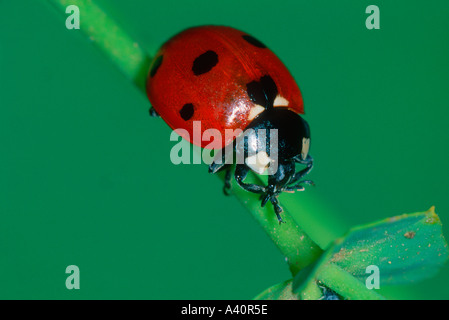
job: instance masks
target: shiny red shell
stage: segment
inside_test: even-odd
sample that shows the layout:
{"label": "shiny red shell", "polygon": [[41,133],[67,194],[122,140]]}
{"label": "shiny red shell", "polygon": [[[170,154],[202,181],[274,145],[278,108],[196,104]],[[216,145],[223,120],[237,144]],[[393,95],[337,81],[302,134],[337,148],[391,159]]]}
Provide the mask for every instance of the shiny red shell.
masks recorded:
{"label": "shiny red shell", "polygon": [[[222,148],[233,140],[225,140],[225,129],[245,129],[251,121],[249,117],[251,109],[255,104],[248,95],[247,84],[253,81],[257,81],[265,75],[271,76],[277,86],[279,96],[285,99],[282,106],[300,114],[304,113],[302,96],[294,79],[286,67],[274,53],[253,37],[243,32],[230,27],[218,26],[203,26],[188,29],[178,34],[165,43],[159,50],[152,63],[146,86],[149,99],[154,109],[166,122],[173,129],[186,129],[190,136],[182,136],[193,143],[193,121],[201,121],[201,131],[208,129],[218,129],[223,137]],[[201,66],[196,65],[195,60],[202,55],[206,62],[206,72],[201,73]],[[205,141],[197,145],[205,147],[211,142]],[[211,69],[207,70],[213,62],[217,62]]]}

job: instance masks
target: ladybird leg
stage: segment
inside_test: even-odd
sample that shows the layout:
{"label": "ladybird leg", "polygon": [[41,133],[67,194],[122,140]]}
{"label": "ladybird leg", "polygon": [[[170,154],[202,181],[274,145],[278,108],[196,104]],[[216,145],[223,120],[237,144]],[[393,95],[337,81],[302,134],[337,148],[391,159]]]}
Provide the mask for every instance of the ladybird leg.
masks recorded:
{"label": "ladybird leg", "polygon": [[306,164],[313,163],[313,156],[312,158],[309,154],[304,161],[299,155],[295,157],[293,157],[293,159],[294,161],[301,164]]}
{"label": "ladybird leg", "polygon": [[231,193],[231,180],[232,178],[231,165],[228,165],[227,169],[226,170],[223,191],[225,195],[229,196]]}
{"label": "ladybird leg", "polygon": [[296,191],[304,191],[305,189],[302,185],[298,184],[297,185],[285,187],[281,190],[285,192],[294,193]]}
{"label": "ladybird leg", "polygon": [[225,195],[230,195],[231,185],[232,174],[231,169],[232,169],[232,165],[226,164],[226,157],[222,149],[221,152],[221,161],[217,161],[217,157],[209,166],[209,173],[215,173],[221,170],[226,167],[225,179],[224,184],[223,191]]}
{"label": "ladybird leg", "polygon": [[[293,175],[292,180],[288,182],[289,185],[293,184],[297,182],[311,171],[313,167],[313,162],[312,158],[309,159],[311,159],[307,164],[306,168],[303,169],[297,172]],[[313,182],[309,180],[305,180],[300,182],[301,183],[306,183],[314,185],[313,184]]]}
{"label": "ladybird leg", "polygon": [[153,117],[160,117],[160,116],[155,110],[153,107],[150,107],[149,112],[150,116]]}
{"label": "ladybird leg", "polygon": [[290,185],[282,188],[282,191],[288,192],[292,193],[296,191],[304,191],[305,189],[303,185],[304,184],[315,186],[315,183],[311,180],[301,180],[303,181],[299,181],[298,183],[294,185]]}
{"label": "ladybird leg", "polygon": [[227,152],[226,148],[223,148],[215,155],[213,161],[209,166],[209,173],[215,173],[222,169],[228,164],[230,168],[231,167],[232,161],[233,152],[225,153]]}
{"label": "ladybird leg", "polygon": [[267,191],[267,193],[262,194],[259,199],[260,201],[261,199],[261,207],[264,207],[268,201],[269,199],[270,201],[270,195]]}
{"label": "ladybird leg", "polygon": [[[278,197],[279,192],[275,193],[268,191],[260,197],[261,203],[261,207],[264,207],[269,200],[273,205],[274,210],[280,224],[284,222],[279,214],[283,212],[283,211],[282,207],[280,205],[277,197]],[[288,191],[285,189],[281,190],[284,191]]]}
{"label": "ladybird leg", "polygon": [[221,161],[217,161],[215,158],[214,160],[209,166],[209,173],[215,173],[217,172],[226,166],[225,160],[223,156]]}
{"label": "ladybird leg", "polygon": [[215,162],[212,162],[209,166],[209,173],[215,173],[222,169],[226,165],[225,163],[221,163],[219,164]]}
{"label": "ladybird leg", "polygon": [[245,165],[241,164],[237,164],[236,167],[235,173],[234,175],[235,179],[239,185],[241,187],[247,191],[255,193],[265,193],[267,189],[263,186],[255,184],[248,184],[243,182],[243,181],[246,177],[250,169]]}
{"label": "ladybird leg", "polygon": [[281,212],[282,214],[283,210],[279,203],[279,201],[277,197],[277,195],[272,195],[270,198],[270,200],[272,204],[276,215],[279,222],[279,224],[284,223],[280,214]]}
{"label": "ladybird leg", "polygon": [[260,198],[261,202],[261,206],[264,207],[269,200],[272,203],[274,210],[280,224],[284,222],[279,214],[283,212],[283,211],[282,207],[280,205],[278,200],[278,196],[281,192],[285,190],[285,188],[278,190],[277,189],[275,184],[269,184],[266,189],[266,192]]}

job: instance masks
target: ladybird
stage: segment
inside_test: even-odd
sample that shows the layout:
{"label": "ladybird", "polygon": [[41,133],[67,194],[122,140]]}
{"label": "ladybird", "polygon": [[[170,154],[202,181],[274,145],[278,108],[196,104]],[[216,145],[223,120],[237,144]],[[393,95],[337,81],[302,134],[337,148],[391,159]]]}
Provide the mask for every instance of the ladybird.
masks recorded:
{"label": "ladybird", "polygon": [[[221,147],[223,151],[230,145],[234,157],[242,154],[244,161],[235,164],[234,177],[239,186],[250,192],[261,194],[261,205],[264,206],[269,201],[273,204],[276,215],[280,223],[282,208],[279,204],[278,197],[281,192],[304,191],[302,184],[314,184],[309,180],[301,180],[313,168],[313,160],[309,153],[310,143],[310,133],[309,124],[299,115],[304,114],[303,100],[300,90],[293,77],[278,57],[259,40],[245,32],[227,26],[201,26],[187,29],[171,38],[160,48],[151,64],[146,83],[147,94],[151,104],[150,115],[159,116],[173,129],[184,129],[180,135],[189,141],[203,148],[208,148],[208,141],[196,141],[192,139],[195,122],[200,121],[202,133],[209,129],[218,130],[223,136]],[[229,194],[232,166],[226,158],[229,153],[220,152],[209,167],[209,172],[214,173],[220,170],[226,170],[224,192]],[[277,168],[268,174],[268,186],[243,182],[251,170],[259,174],[266,172],[270,168]],[[239,129],[244,130],[244,139],[226,135],[225,130],[234,130]],[[275,148],[267,144],[267,136],[274,137],[277,142]],[[300,170],[296,171],[296,163],[305,166]],[[270,130],[269,134],[260,134],[261,130]]]}

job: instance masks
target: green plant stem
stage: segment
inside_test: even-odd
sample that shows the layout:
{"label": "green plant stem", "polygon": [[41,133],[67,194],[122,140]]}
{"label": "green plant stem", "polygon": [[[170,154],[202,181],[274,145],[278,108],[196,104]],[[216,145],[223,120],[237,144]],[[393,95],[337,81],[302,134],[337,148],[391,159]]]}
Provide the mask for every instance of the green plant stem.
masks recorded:
{"label": "green plant stem", "polygon": [[338,266],[332,263],[328,263],[318,272],[317,276],[317,280],[322,283],[326,286],[342,296],[348,299],[353,300],[383,300],[384,298],[375,291],[375,289],[370,290],[361,282],[349,273],[344,270]]}
{"label": "green plant stem", "polygon": [[[286,209],[281,215],[285,223],[279,224],[271,204],[268,204],[262,209],[258,194],[253,194],[246,191],[239,187],[234,181],[232,184],[232,192],[248,210],[269,236],[284,256],[292,274],[294,276],[301,270],[318,259],[323,251],[307,234],[298,224]],[[247,178],[248,182],[262,184],[261,180],[254,174],[250,174]]]}
{"label": "green plant stem", "polygon": [[[113,63],[119,70],[145,94],[145,81],[151,60],[149,55],[112,19],[108,16],[92,0],[50,0],[63,14],[68,5],[77,5],[80,10],[80,29]],[[301,269],[313,262],[321,255],[322,250],[304,231],[286,210],[282,214],[285,224],[279,225],[271,205],[261,208],[259,196],[245,191],[234,184],[233,193],[248,210],[269,236],[285,257],[294,277]],[[255,175],[251,175],[246,179],[261,182]]]}
{"label": "green plant stem", "polygon": [[[151,58],[134,39],[127,34],[123,29],[98,6],[91,0],[49,0],[58,10],[65,14],[67,6],[72,5],[78,6],[80,13],[80,29],[113,63],[122,73],[140,89],[145,93],[145,80],[150,66]],[[70,17],[68,12],[65,17]]]}
{"label": "green plant stem", "polygon": [[309,282],[303,291],[301,291],[299,298],[302,300],[319,300],[322,296],[323,295],[320,289],[315,281],[311,281],[310,284]]}

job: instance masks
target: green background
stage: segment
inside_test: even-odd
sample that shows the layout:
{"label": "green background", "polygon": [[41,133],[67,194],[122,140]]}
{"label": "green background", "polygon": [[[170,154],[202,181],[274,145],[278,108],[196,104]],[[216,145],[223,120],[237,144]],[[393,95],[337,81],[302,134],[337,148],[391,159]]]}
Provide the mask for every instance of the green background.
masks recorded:
{"label": "green background", "polygon": [[[4,1],[0,3],[0,202],[0,298],[65,299],[250,299],[267,287],[290,278],[288,268],[279,252],[235,197],[224,197],[221,191],[222,181],[207,173],[206,165],[172,165],[168,154],[174,142],[169,141],[170,130],[163,121],[148,117],[149,102],[79,30],[66,30],[64,16],[45,1]],[[426,210],[434,204],[443,222],[445,235],[449,235],[448,103],[449,99],[449,2],[445,1],[300,1],[103,1],[96,1],[151,54],[169,37],[187,27],[205,24],[229,25],[244,30],[258,38],[275,51],[288,67],[302,89],[306,112],[313,136],[311,151],[316,165],[310,176],[318,186],[303,193],[283,196],[283,202],[296,201],[303,204],[303,212],[295,212],[295,218],[323,246],[352,226],[399,214]],[[449,264],[436,277],[416,285],[380,289],[387,298],[449,298]],[[67,290],[65,268],[72,263],[80,267],[81,290]],[[380,7],[380,30],[367,30],[365,9],[370,3]]]}

